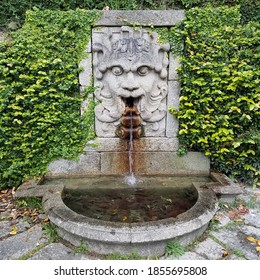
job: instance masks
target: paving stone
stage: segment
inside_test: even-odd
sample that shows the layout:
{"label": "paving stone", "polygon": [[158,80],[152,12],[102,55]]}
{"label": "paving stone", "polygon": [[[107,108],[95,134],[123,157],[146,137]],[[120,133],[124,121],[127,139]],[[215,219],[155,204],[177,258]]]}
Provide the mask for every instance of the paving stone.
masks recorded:
{"label": "paving stone", "polygon": [[226,259],[231,260],[245,260],[245,258],[237,256],[238,255],[232,254]]}
{"label": "paving stone", "polygon": [[225,248],[224,248],[216,242],[210,238],[208,238],[202,242],[196,247],[194,251],[199,254],[202,255],[211,260],[217,260],[222,258],[223,253],[225,250]]}
{"label": "paving stone", "polygon": [[[222,229],[218,231],[215,231],[211,232],[211,235],[224,244],[226,244],[230,249],[238,252],[243,254],[244,255],[246,259],[255,260],[260,259],[260,258],[256,251],[254,246],[250,244],[250,242],[245,238],[249,235],[245,234],[246,230],[245,228],[243,233],[240,226],[239,228],[226,229]],[[252,234],[252,229],[248,229],[247,233],[249,234],[251,232]]]}
{"label": "paving stone", "polygon": [[222,212],[218,212],[215,216],[214,218],[218,221],[218,224],[215,226],[219,227],[222,227],[228,224],[231,220],[230,218],[223,213]]}
{"label": "paving stone", "polygon": [[250,213],[243,216],[244,218],[244,223],[247,225],[251,225],[255,227],[260,228],[260,213],[254,210],[250,210]]}
{"label": "paving stone", "polygon": [[32,250],[36,248],[37,246],[46,242],[46,239],[42,237],[42,230],[41,226],[37,225],[36,225],[24,232],[13,236],[1,241],[0,242],[0,259],[6,260],[9,259],[16,259],[28,253]]}
{"label": "paving stone", "polygon": [[243,232],[246,236],[250,235],[253,235],[256,239],[260,239],[260,228],[257,228],[253,226],[249,226],[245,225],[246,226],[242,226],[240,230],[241,230],[242,234]]}
{"label": "paving stone", "polygon": [[7,211],[3,212],[0,212],[0,221],[6,220],[10,218],[11,211]]}
{"label": "paving stone", "polygon": [[196,253],[192,252],[186,252],[185,254],[179,257],[169,256],[162,259],[166,260],[205,260],[205,258],[201,256]]}
{"label": "paving stone", "polygon": [[28,222],[21,220],[10,220],[6,221],[1,221],[0,224],[0,239],[10,236],[11,236],[10,233],[14,228],[15,226],[18,233],[24,231],[29,228],[30,228],[30,224]]}
{"label": "paving stone", "polygon": [[53,243],[46,246],[38,251],[30,258],[28,259],[33,260],[82,260],[95,259],[87,255],[76,253],[72,250],[64,245],[60,243]]}

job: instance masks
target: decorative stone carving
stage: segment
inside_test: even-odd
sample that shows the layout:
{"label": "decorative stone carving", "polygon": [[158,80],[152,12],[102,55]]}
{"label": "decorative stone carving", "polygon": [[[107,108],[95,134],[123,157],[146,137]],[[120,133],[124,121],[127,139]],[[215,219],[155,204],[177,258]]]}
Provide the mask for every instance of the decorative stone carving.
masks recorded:
{"label": "decorative stone carving", "polygon": [[140,114],[142,124],[145,136],[165,136],[166,97],[167,95],[167,73],[169,44],[160,45],[158,42],[158,37],[156,33],[141,29],[136,30],[130,27],[123,27],[121,28],[107,28],[100,30],[94,30],[93,35],[92,49],[94,56],[93,61],[95,85],[97,88],[95,95],[96,99],[100,103],[95,107],[96,125],[96,130],[97,136],[104,137],[115,137],[116,127],[120,124],[120,120],[127,106],[135,106]]}

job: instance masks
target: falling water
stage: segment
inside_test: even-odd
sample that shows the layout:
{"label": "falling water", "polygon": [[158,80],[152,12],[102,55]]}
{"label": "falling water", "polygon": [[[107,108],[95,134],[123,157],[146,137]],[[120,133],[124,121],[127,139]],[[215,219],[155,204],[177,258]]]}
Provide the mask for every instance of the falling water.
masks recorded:
{"label": "falling water", "polygon": [[129,158],[129,175],[125,177],[125,182],[129,185],[133,186],[137,184],[137,180],[134,174],[133,169],[133,118],[133,114],[131,110],[130,112],[131,124],[130,129],[129,146],[128,156]]}

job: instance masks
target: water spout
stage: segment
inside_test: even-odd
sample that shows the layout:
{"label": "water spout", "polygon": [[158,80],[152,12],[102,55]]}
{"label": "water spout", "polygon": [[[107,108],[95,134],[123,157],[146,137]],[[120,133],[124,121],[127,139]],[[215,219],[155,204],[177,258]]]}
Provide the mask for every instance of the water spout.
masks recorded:
{"label": "water spout", "polygon": [[140,113],[138,112],[137,107],[133,105],[134,106],[126,106],[125,110],[122,116],[120,124],[117,128],[116,131],[116,135],[122,139],[130,139],[130,137],[133,137],[133,139],[138,139],[142,136],[143,132],[141,121]]}

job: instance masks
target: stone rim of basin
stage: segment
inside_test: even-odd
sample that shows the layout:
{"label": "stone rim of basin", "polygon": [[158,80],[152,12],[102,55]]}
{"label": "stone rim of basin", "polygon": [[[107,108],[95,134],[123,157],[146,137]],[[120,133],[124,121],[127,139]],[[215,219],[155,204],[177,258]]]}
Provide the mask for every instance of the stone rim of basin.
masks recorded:
{"label": "stone rim of basin", "polygon": [[[64,186],[60,186],[60,190],[55,192],[46,192],[43,198],[43,202],[45,210],[48,214],[50,220],[60,229],[73,234],[84,239],[91,239],[108,242],[119,242],[118,237],[121,242],[133,242],[137,243],[142,242],[158,241],[172,239],[196,230],[209,223],[217,210],[217,199],[215,193],[209,188],[205,187],[205,183],[202,183],[199,187],[197,183],[195,186],[198,192],[198,199],[194,206],[185,212],[174,218],[169,218],[161,220],[146,222],[130,223],[132,224],[118,222],[104,221],[87,217],[76,213],[65,205],[62,199],[61,194]],[[147,234],[148,230],[152,232],[152,234]],[[141,238],[140,234],[143,232],[144,234]],[[138,234],[139,238],[134,237]]]}

